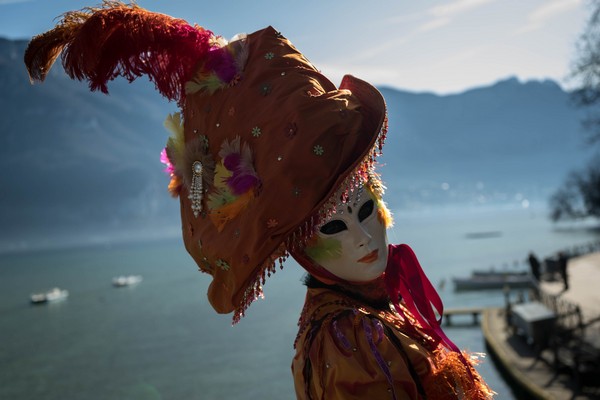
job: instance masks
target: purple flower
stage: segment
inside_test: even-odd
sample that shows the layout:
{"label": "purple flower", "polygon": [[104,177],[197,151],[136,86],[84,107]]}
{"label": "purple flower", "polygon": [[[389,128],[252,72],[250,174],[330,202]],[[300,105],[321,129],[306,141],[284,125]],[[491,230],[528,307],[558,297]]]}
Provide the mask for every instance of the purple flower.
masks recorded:
{"label": "purple flower", "polygon": [[245,193],[255,187],[259,184],[259,180],[257,176],[253,175],[245,174],[235,174],[227,179],[226,182],[229,187],[234,195],[240,195]]}
{"label": "purple flower", "polygon": [[221,81],[228,83],[236,76],[237,72],[235,62],[231,54],[226,47],[213,50],[208,53],[208,60],[206,64],[207,68],[213,71]]}

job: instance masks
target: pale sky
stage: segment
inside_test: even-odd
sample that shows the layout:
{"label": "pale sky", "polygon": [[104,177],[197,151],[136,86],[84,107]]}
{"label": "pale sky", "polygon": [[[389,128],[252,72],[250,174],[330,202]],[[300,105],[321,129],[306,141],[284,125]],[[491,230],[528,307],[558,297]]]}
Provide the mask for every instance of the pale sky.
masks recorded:
{"label": "pale sky", "polygon": [[[270,24],[279,30],[327,76],[337,84],[347,72],[379,86],[384,85],[411,91],[428,91],[440,94],[457,93],[473,87],[488,85],[502,79],[515,76],[522,80],[551,78],[566,88],[573,86],[566,79],[574,52],[576,39],[582,31],[588,14],[587,0],[449,0],[445,1],[383,0],[369,2],[354,0],[335,1],[315,0],[292,1],[258,0],[243,1],[165,0],[137,0],[138,5],[195,23],[227,38],[243,32],[251,33]],[[97,5],[101,1],[61,0],[0,0],[0,37],[12,39],[27,39],[54,26],[54,19],[66,11]]]}

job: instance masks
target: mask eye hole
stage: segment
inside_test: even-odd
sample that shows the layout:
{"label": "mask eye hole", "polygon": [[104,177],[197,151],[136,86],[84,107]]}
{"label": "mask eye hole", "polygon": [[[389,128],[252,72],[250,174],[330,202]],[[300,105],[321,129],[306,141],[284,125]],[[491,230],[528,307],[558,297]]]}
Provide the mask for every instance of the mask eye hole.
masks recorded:
{"label": "mask eye hole", "polygon": [[362,205],[358,213],[358,218],[359,222],[361,222],[367,218],[373,213],[374,207],[374,202],[373,200],[369,200]]}
{"label": "mask eye hole", "polygon": [[320,228],[320,232],[327,235],[330,235],[338,233],[348,229],[346,223],[340,220],[333,220],[325,224]]}

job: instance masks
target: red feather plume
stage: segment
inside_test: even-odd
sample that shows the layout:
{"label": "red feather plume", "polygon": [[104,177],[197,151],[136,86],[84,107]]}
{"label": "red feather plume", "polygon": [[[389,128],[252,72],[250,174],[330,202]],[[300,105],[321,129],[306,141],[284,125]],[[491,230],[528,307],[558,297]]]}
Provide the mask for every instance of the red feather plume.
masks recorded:
{"label": "red feather plume", "polygon": [[211,49],[214,38],[213,33],[198,26],[191,26],[186,21],[161,14],[148,11],[133,4],[125,4],[115,1],[104,1],[101,7],[65,13],[55,28],[32,39],[25,53],[24,59],[31,81],[43,81],[54,62],[62,52],[64,69],[71,78],[81,80],[88,79],[91,91],[100,90],[107,94],[107,83],[118,76],[123,76],[131,82],[142,75],[147,75],[161,94],[170,100],[176,100],[180,105],[183,103],[185,82],[190,79],[197,65]]}

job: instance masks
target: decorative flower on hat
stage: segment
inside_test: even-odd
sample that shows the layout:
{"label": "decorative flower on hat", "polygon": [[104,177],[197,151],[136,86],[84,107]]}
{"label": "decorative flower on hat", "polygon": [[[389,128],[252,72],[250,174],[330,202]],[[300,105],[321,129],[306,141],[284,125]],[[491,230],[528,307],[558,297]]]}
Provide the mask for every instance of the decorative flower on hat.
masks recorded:
{"label": "decorative flower on hat", "polygon": [[224,140],[219,153],[221,160],[215,168],[214,183],[214,190],[210,194],[208,200],[210,210],[210,217],[219,232],[223,230],[224,225],[239,214],[255,196],[260,184],[260,180],[254,169],[251,150],[248,144],[241,145],[241,139],[238,135],[233,141]]}
{"label": "decorative flower on hat", "polygon": [[165,171],[171,178],[168,188],[172,196],[177,197],[181,190],[182,182],[181,178],[183,176],[181,172],[177,173],[176,162],[181,166],[183,165],[183,156],[185,149],[185,144],[183,126],[180,113],[169,114],[163,125],[170,131],[172,135],[167,142],[167,147],[165,147],[161,153],[160,161],[166,165]]}
{"label": "decorative flower on hat", "polygon": [[208,93],[212,94],[218,90],[226,87],[235,85],[239,80],[246,63],[248,56],[248,49],[246,44],[245,35],[240,35],[229,43],[220,38],[218,47],[213,47],[206,57],[204,62],[191,80],[186,83],[186,94],[192,94],[206,90]]}
{"label": "decorative flower on hat", "polygon": [[212,181],[214,174],[214,161],[209,151],[209,142],[206,136],[200,135],[185,144],[184,124],[180,113],[173,113],[168,116],[164,124],[171,134],[166,147],[161,154],[161,161],[167,165],[165,171],[172,177],[168,189],[172,196],[177,197],[184,186],[190,190],[190,197],[196,218],[202,210],[202,202],[204,193],[212,188]]}

